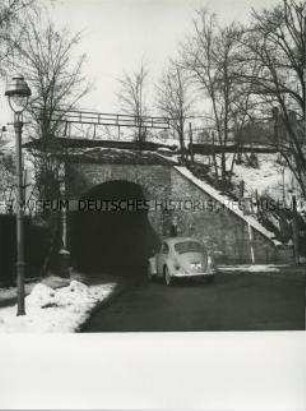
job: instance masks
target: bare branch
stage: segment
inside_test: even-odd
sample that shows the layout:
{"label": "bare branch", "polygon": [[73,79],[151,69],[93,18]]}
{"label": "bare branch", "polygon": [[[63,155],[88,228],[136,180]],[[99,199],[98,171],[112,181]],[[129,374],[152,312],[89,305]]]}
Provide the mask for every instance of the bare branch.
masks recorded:
{"label": "bare branch", "polygon": [[149,73],[147,66],[144,62],[141,62],[139,69],[131,74],[125,72],[122,78],[118,80],[120,89],[117,95],[122,110],[127,114],[135,116],[137,124],[137,132],[136,139],[139,141],[143,141],[146,137],[146,131],[143,126],[144,117],[148,115],[147,96],[148,77]]}

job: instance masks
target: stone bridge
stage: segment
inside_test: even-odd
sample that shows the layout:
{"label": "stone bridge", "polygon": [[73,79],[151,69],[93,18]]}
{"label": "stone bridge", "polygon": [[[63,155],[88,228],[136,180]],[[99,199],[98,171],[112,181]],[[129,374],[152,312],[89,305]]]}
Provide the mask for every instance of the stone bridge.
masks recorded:
{"label": "stone bridge", "polygon": [[267,263],[276,262],[278,258],[277,244],[273,239],[271,233],[267,231],[253,218],[245,215],[238,207],[228,202],[217,191],[207,184],[194,177],[188,169],[157,153],[107,152],[107,150],[93,149],[84,154],[72,156],[66,168],[66,194],[68,198],[79,200],[78,208],[68,214],[68,241],[74,263],[79,268],[93,271],[105,268],[141,267],[145,266],[147,258],[158,245],[162,237],[171,235],[176,228],[178,235],[198,237],[219,256],[220,260],[225,263]]}

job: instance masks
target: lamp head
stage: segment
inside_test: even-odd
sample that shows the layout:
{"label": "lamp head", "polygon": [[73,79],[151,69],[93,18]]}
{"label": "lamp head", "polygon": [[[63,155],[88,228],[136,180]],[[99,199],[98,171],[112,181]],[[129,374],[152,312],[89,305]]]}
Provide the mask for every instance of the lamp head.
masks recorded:
{"label": "lamp head", "polygon": [[8,83],[6,89],[5,94],[8,98],[10,107],[15,113],[19,114],[23,112],[28,104],[28,100],[31,95],[31,91],[27,83],[22,75],[15,75],[12,79],[12,81]]}

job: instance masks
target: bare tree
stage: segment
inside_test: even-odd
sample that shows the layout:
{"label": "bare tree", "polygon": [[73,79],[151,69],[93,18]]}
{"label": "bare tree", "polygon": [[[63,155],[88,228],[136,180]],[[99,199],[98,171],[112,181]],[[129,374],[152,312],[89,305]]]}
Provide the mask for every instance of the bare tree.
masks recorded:
{"label": "bare tree", "polygon": [[271,113],[273,107],[278,106],[279,114],[275,120],[280,128],[274,141],[282,156],[297,179],[304,197],[306,196],[306,183],[305,179],[306,167],[306,158],[304,133],[301,121],[305,121],[306,93],[305,79],[303,75],[303,70],[306,66],[306,57],[305,53],[306,43],[306,27],[303,15],[303,2],[292,0],[282,0],[282,3],[271,9],[265,9],[259,12],[253,11],[253,21],[242,40],[245,47],[243,57],[245,64],[244,81],[250,84],[253,92],[261,102],[263,109]]}
{"label": "bare tree", "polygon": [[[72,34],[66,29],[57,29],[54,23],[49,21],[43,16],[30,16],[22,32],[22,41],[17,42],[12,38],[12,46],[14,53],[7,58],[7,68],[23,72],[33,92],[25,116],[28,121],[28,130],[31,137],[40,141],[39,150],[33,150],[33,159],[35,171],[35,181],[37,196],[42,199],[53,199],[62,197],[61,184],[65,178],[62,165],[68,163],[69,157],[63,146],[58,144],[57,137],[65,136],[65,125],[64,118],[67,111],[77,108],[81,100],[90,90],[90,86],[82,71],[85,63],[85,55],[83,54],[78,57],[76,52],[81,40],[81,33]],[[41,216],[50,231],[50,246],[46,261],[50,261],[51,254],[56,257],[57,248],[61,246],[59,242],[59,228],[60,216],[56,213],[44,212]],[[58,154],[62,155],[60,160]]]}
{"label": "bare tree", "polygon": [[38,185],[43,197],[48,197],[53,194],[49,192],[52,179],[58,180],[58,167],[50,150],[53,138],[64,136],[64,124],[63,119],[68,110],[77,108],[78,103],[90,91],[90,86],[82,72],[86,57],[83,53],[80,57],[75,57],[75,51],[81,40],[81,33],[71,34],[65,29],[59,31],[54,23],[47,21],[42,17],[37,19],[33,18],[28,20],[22,34],[22,42],[13,44],[14,56],[8,59],[9,66],[23,73],[29,82],[32,90],[32,96],[28,108],[28,114],[31,120],[33,138],[40,138],[42,143],[40,155],[36,154],[37,178]]}
{"label": "bare tree", "polygon": [[147,99],[148,87],[148,78],[149,72],[146,64],[142,61],[138,70],[130,74],[125,72],[121,79],[119,79],[120,89],[117,95],[122,110],[129,115],[135,116],[136,123],[135,123],[137,130],[135,137],[138,142],[142,142],[145,141],[147,132],[144,126],[144,120],[148,113]]}
{"label": "bare tree", "polygon": [[13,154],[9,152],[4,153],[0,153],[0,173],[1,177],[0,182],[0,202],[2,202],[6,209],[5,211],[9,211],[9,212],[13,210],[13,206],[15,187],[15,177],[14,179],[15,171],[15,166]]}
{"label": "bare tree", "polygon": [[77,108],[78,103],[90,91],[90,86],[82,72],[86,57],[85,53],[75,58],[75,50],[81,42],[81,33],[72,34],[66,29],[58,30],[53,22],[47,21],[43,18],[30,19],[23,31],[22,42],[13,44],[15,50],[14,55],[9,61],[10,67],[23,72],[30,84],[32,91],[32,96],[29,106],[29,111],[35,123],[37,137],[42,138],[56,137],[61,130],[61,122],[53,122],[55,112],[60,121],[67,111]]}
{"label": "bare tree", "polygon": [[1,66],[1,64],[6,57],[11,54],[13,50],[11,38],[15,37],[19,37],[22,30],[22,17],[25,16],[25,13],[30,10],[34,10],[37,4],[37,0],[1,0],[0,5],[0,74],[3,74],[3,69]]}
{"label": "bare tree", "polygon": [[157,90],[157,106],[162,115],[165,116],[171,120],[172,125],[178,136],[180,145],[182,162],[186,162],[186,150],[185,143],[186,123],[188,115],[191,115],[192,107],[194,100],[191,94],[190,88],[191,84],[189,73],[185,70],[179,62],[175,61],[171,61],[167,70],[164,74],[156,88]]}
{"label": "bare tree", "polygon": [[228,167],[225,149],[231,137],[231,133],[235,127],[240,109],[237,105],[237,101],[241,101],[242,91],[237,78],[237,61],[236,57],[240,50],[240,43],[241,29],[234,24],[234,23],[224,28],[219,26],[216,16],[208,13],[204,8],[198,11],[197,17],[194,22],[194,31],[192,36],[188,40],[183,49],[183,57],[186,67],[190,72],[196,82],[204,92],[211,108],[211,118],[212,126],[215,130],[215,142],[223,149],[220,155],[220,167],[221,175],[216,177],[221,179],[222,186],[226,186],[230,181],[233,167],[233,163]]}

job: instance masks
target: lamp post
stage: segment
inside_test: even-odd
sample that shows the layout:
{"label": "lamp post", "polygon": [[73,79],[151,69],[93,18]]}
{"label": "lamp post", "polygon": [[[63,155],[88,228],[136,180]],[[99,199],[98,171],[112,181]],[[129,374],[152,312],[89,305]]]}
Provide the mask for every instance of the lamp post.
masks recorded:
{"label": "lamp post", "polygon": [[[303,38],[304,42],[303,59],[303,72],[304,88],[303,92],[304,102],[304,138],[306,138],[306,1],[304,2],[303,11]],[[306,307],[305,309],[305,331],[306,329]],[[306,285],[305,287],[305,302],[306,300]]]}
{"label": "lamp post", "polygon": [[21,315],[25,315],[25,302],[24,279],[25,269],[24,246],[24,201],[23,172],[22,149],[22,133],[23,123],[22,114],[27,106],[31,91],[22,75],[16,75],[7,85],[5,94],[8,98],[9,105],[14,113],[14,126],[16,142],[16,173],[17,177],[16,200],[16,225],[17,259],[16,265],[17,277],[17,316]]}
{"label": "lamp post", "polygon": [[303,91],[304,101],[305,99],[304,104],[304,132],[306,137],[306,3],[305,1],[302,13],[303,19],[303,38],[304,42],[303,59],[303,71],[304,89]]}

